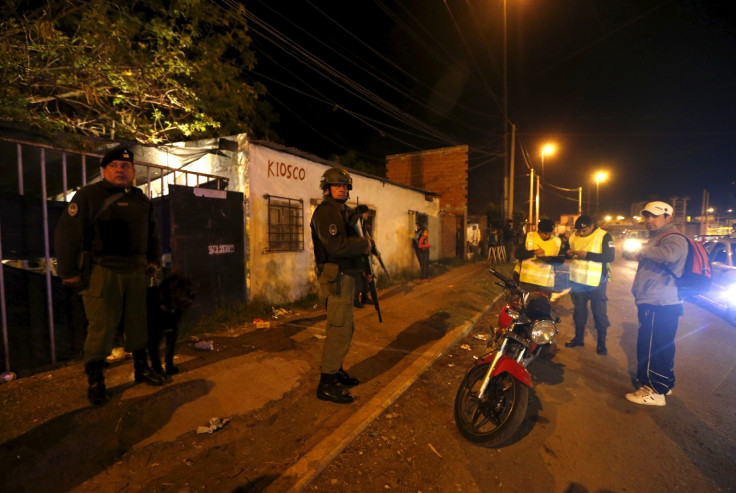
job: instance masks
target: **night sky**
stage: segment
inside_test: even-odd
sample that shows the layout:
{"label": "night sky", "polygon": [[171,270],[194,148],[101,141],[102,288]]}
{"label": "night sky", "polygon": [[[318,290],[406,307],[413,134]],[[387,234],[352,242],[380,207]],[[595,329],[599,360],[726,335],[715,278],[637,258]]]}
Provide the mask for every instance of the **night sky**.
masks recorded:
{"label": "night sky", "polygon": [[[507,0],[508,113],[517,130],[515,208],[528,211],[528,166],[541,170],[539,152],[544,141],[555,141],[559,151],[545,160],[542,215],[577,212],[577,194],[558,190],[583,187],[584,210],[595,212],[595,170],[606,169],[610,179],[600,185],[600,213],[628,213],[631,201],[690,196],[689,213],[699,214],[704,188],[710,192],[710,205],[721,211],[736,204],[736,69],[736,2],[707,0]],[[502,202],[503,70],[503,0],[357,0],[341,2],[247,0],[248,22],[258,63],[252,75],[269,89],[268,98],[282,118],[276,129],[285,144],[326,158],[354,149],[362,160],[383,164],[386,155],[467,144],[470,148],[469,212]]]}

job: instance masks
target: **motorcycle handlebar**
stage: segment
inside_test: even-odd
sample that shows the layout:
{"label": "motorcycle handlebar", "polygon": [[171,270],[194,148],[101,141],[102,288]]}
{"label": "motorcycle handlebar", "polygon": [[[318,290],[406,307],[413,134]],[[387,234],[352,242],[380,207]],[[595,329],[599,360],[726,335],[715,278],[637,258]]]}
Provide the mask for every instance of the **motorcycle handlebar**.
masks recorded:
{"label": "motorcycle handlebar", "polygon": [[490,267],[489,269],[491,273],[497,277],[497,278],[503,282],[503,286],[501,287],[510,288],[516,288],[518,287],[515,281],[511,280],[507,278],[493,267]]}

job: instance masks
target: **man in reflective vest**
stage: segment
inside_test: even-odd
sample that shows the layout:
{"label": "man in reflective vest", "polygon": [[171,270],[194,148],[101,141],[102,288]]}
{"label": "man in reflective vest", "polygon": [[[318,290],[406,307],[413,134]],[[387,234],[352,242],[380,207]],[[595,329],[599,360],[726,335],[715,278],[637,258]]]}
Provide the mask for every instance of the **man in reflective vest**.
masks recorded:
{"label": "man in reflective vest", "polygon": [[568,347],[584,346],[584,336],[588,313],[587,305],[589,301],[598,337],[597,346],[597,354],[602,355],[607,355],[606,340],[607,329],[610,325],[607,313],[607,301],[606,288],[609,276],[609,263],[615,260],[615,247],[613,239],[609,233],[597,227],[590,216],[582,215],[576,221],[574,226],[576,231],[569,237],[570,249],[566,252],[566,256],[572,259],[570,266],[571,296],[574,306],[573,319],[575,326],[575,337],[564,345]]}
{"label": "man in reflective vest", "polygon": [[561,246],[561,240],[553,234],[555,227],[554,221],[547,219],[541,219],[538,224],[537,231],[527,233],[524,243],[517,245],[515,257],[520,260],[515,267],[514,277],[524,284],[527,290],[543,292],[549,296],[555,286],[555,277],[554,262],[561,263],[562,259],[559,258]]}

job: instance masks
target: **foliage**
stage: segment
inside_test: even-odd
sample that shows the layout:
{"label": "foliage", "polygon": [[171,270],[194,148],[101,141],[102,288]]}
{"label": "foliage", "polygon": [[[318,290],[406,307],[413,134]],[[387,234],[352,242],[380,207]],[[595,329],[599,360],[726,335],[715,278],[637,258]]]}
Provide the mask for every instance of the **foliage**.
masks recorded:
{"label": "foliage", "polygon": [[3,61],[0,74],[0,119],[26,123],[50,131],[63,131],[84,135],[151,143],[212,136],[215,129],[219,134],[252,133],[268,138],[270,123],[275,120],[270,107],[259,99],[266,93],[261,84],[247,85],[245,76],[255,63],[241,6],[225,9],[208,0],[132,0],[125,2],[109,2],[105,0],[48,0],[41,2],[6,0],[0,9],[0,55]]}

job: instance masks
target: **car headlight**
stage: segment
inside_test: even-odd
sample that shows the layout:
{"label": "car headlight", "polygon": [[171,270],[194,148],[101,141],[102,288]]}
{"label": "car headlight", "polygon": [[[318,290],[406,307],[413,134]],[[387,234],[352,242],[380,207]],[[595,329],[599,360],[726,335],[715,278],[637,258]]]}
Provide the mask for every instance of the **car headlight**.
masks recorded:
{"label": "car headlight", "polygon": [[728,306],[736,306],[736,283],[727,286],[724,292],[724,300]]}
{"label": "car headlight", "polygon": [[637,239],[630,238],[630,239],[625,240],[623,247],[625,251],[630,252],[634,252],[640,248],[642,244],[642,241]]}
{"label": "car headlight", "polygon": [[532,324],[531,331],[531,340],[537,344],[547,344],[551,342],[558,331],[555,323],[550,320],[537,320]]}

